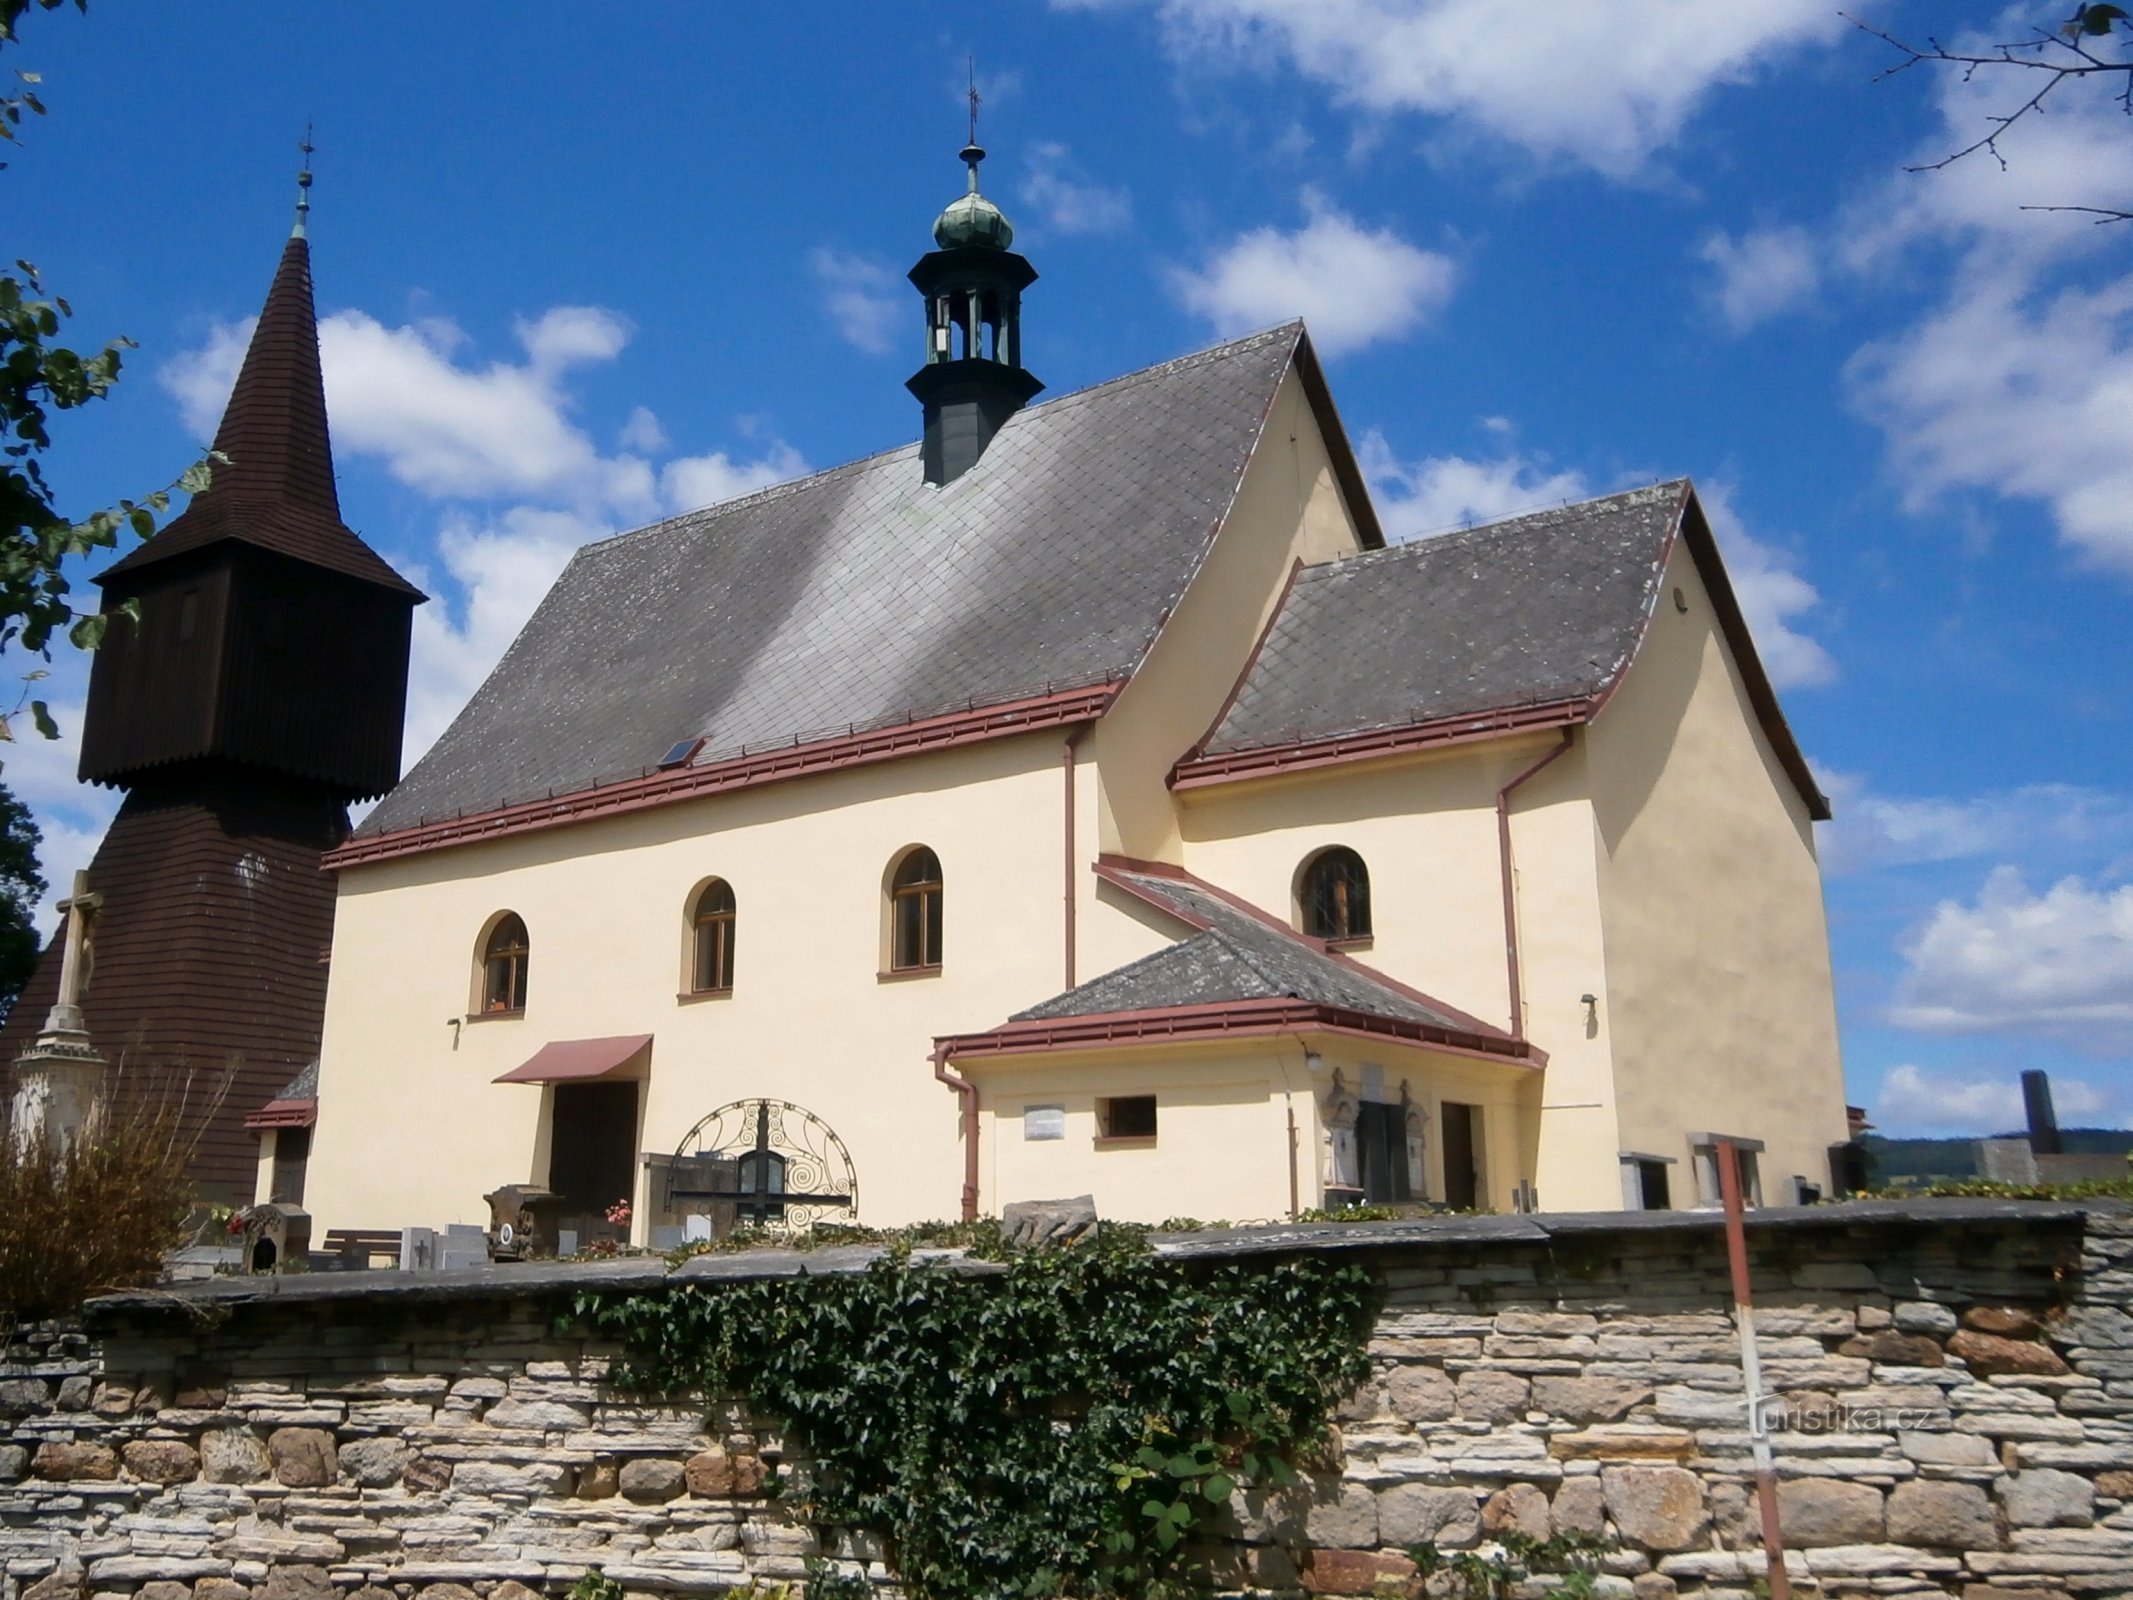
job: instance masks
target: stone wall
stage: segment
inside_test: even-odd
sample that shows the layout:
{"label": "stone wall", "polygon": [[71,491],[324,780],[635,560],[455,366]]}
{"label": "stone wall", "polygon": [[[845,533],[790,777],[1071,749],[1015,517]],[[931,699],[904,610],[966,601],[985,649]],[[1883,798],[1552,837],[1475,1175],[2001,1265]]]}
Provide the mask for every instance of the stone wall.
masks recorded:
{"label": "stone wall", "polygon": [[[225,1281],[173,1296],[120,1296],[93,1307],[87,1331],[24,1330],[0,1375],[0,1600],[139,1594],[145,1600],[520,1599],[562,1592],[596,1562],[634,1594],[685,1594],[804,1579],[814,1540],[783,1513],[768,1474],[795,1466],[774,1430],[730,1407],[705,1415],[641,1405],[602,1386],[609,1352],[555,1326],[571,1291],[594,1280],[636,1286],[797,1270],[796,1256],[705,1257],[669,1277],[657,1261],[430,1275],[358,1274]],[[1354,1595],[1416,1587],[1409,1547],[1485,1548],[1504,1531],[1597,1533],[1614,1541],[1601,1589],[1627,1596],[1750,1594],[1764,1570],[1722,1236],[1708,1215],[1458,1219],[1188,1236],[1162,1246],[1184,1256],[1362,1249],[1387,1287],[1369,1382],[1345,1403],[1326,1469],[1272,1504],[1239,1494],[1207,1560],[1221,1588]],[[1749,1231],[1790,1569],[1800,1593],[1952,1593],[1976,1600],[2133,1593],[2133,1213],[1947,1201],[1906,1208],[1865,1204],[1759,1213]],[[864,1251],[813,1255],[808,1270],[851,1270]],[[878,1561],[843,1565],[887,1583]]]}

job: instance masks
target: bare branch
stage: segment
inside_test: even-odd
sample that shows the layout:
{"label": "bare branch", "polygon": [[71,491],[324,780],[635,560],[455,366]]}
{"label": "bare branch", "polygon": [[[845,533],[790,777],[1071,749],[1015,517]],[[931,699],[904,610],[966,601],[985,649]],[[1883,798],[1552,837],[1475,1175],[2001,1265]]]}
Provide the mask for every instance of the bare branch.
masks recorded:
{"label": "bare branch", "polygon": [[2096,225],[2105,225],[2115,222],[2133,222],[2133,211],[2129,211],[2098,207],[2073,205],[2024,205],[2018,209],[2027,211],[2050,212],[2069,212],[2090,214],[2096,218]]}

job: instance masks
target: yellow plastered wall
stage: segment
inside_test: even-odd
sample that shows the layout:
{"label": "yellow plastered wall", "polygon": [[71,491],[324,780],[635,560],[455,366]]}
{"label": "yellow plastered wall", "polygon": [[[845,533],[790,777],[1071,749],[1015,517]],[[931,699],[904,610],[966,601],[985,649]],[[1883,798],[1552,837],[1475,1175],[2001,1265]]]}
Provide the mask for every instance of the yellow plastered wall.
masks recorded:
{"label": "yellow plastered wall", "polygon": [[[986,1029],[1059,989],[1063,963],[1061,734],[1041,733],[353,869],[342,874],[321,1061],[320,1113],[306,1195],[320,1228],[486,1222],[485,1190],[546,1177],[545,1090],[493,1081],[552,1040],[654,1034],[638,1148],[671,1152],[694,1121],[730,1100],[772,1095],[811,1109],[846,1141],[859,1174],[861,1217],[885,1225],[956,1214],[963,1164],[956,1097],[933,1079],[929,1056],[935,1034]],[[916,843],[939,853],[945,882],[944,972],[936,976],[883,981],[883,875],[893,855]],[[679,999],[688,894],[711,874],[729,881],[737,898],[736,982],[730,998]],[[527,1011],[519,1018],[462,1021],[471,1004],[477,941],[493,914],[509,908],[525,918],[531,947]]]}
{"label": "yellow plastered wall", "polygon": [[[1097,833],[1101,849],[1144,859],[1178,862],[1181,850],[1176,811],[1164,780],[1173,763],[1201,738],[1220,711],[1277,604],[1295,562],[1314,564],[1359,550],[1359,540],[1301,381],[1293,369],[1280,386],[1221,536],[1193,579],[1135,678],[1100,725],[1092,741],[1100,780]],[[1101,971],[1141,953],[1124,927],[1116,928],[1127,942],[1115,947],[1092,946],[1090,972]]]}
{"label": "yellow plastered wall", "polygon": [[1688,1132],[1730,1133],[1767,1141],[1761,1167],[1766,1202],[1788,1201],[1792,1174],[1827,1185],[1827,1147],[1847,1137],[1827,929],[1808,809],[1764,738],[1689,552],[1678,545],[1668,564],[1649,632],[1622,685],[1588,732],[1593,805],[1599,832],[1601,908],[1608,953],[1605,1024],[1613,1035],[1623,1148],[1677,1159],[1671,1185],[1675,1205],[1694,1204]]}
{"label": "yellow plastered wall", "polygon": [[[1263,780],[1183,791],[1179,797],[1187,869],[1296,924],[1296,878],[1305,862],[1329,846],[1344,845],[1360,853],[1370,873],[1373,938],[1355,958],[1498,1029],[1511,1025],[1495,797],[1500,787],[1559,743],[1560,734],[1547,732]],[[1526,1091],[1534,1106],[1517,1124],[1525,1149],[1517,1164],[1549,1209],[1614,1208],[1620,1204],[1611,1048],[1605,1017],[1578,999],[1604,990],[1606,976],[1591,807],[1584,797],[1585,755],[1582,739],[1512,794],[1512,834],[1526,1032],[1550,1057],[1544,1088]]]}
{"label": "yellow plastered wall", "polygon": [[[1322,1105],[1337,1072],[1352,1093],[1376,1076],[1386,1100],[1398,1102],[1403,1084],[1426,1117],[1425,1167],[1428,1195],[1443,1196],[1442,1103],[1448,1099],[1481,1107],[1484,1201],[1495,1210],[1511,1210],[1517,1181],[1532,1174],[1521,1143],[1532,1116],[1532,1074],[1390,1044],[1379,1046],[1308,1032],[1155,1048],[1096,1048],[964,1064],[980,1091],[985,1163],[1002,1202],[1093,1195],[1100,1215],[1153,1223],[1179,1218],[1241,1222],[1288,1216],[1292,1193],[1301,1209],[1324,1204],[1327,1137]],[[1099,1138],[1099,1101],[1119,1095],[1154,1095],[1159,1132],[1151,1144],[1105,1142]],[[1030,1139],[1035,1108],[1056,1108],[1065,1126],[1063,1139]]]}

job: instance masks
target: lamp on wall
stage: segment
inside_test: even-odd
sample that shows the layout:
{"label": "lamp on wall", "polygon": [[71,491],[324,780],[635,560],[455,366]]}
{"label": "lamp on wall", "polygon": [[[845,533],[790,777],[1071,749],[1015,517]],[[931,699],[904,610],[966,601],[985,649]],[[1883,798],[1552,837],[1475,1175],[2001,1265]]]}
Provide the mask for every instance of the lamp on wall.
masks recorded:
{"label": "lamp on wall", "polygon": [[1306,1050],[1304,1059],[1307,1070],[1313,1073],[1317,1073],[1323,1070],[1324,1064],[1322,1056],[1318,1052]]}

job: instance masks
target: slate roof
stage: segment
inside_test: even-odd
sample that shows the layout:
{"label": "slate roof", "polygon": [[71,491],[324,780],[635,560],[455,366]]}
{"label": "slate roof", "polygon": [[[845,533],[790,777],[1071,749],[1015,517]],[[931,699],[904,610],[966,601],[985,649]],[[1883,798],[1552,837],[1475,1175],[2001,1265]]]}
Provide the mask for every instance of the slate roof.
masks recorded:
{"label": "slate roof", "polygon": [[1458,1032],[1503,1036],[1497,1031],[1447,1007],[1438,1007],[1352,963],[1338,960],[1317,943],[1237,905],[1189,878],[1111,867],[1105,876],[1203,931],[1014,1015],[1011,1023],[1267,999],[1290,999]]}
{"label": "slate roof", "polygon": [[1278,386],[1293,361],[1309,362],[1301,324],[1292,323],[1022,411],[1008,421],[973,468],[947,486],[925,485],[916,444],[589,546],[577,554],[486,683],[436,745],[358,829],[364,837],[644,774],[678,741],[703,735],[698,766],[753,751],[1129,676],[1198,566],[1236,490]]}
{"label": "slate roof", "polygon": [[122,580],[152,564],[227,540],[247,543],[368,582],[421,602],[425,597],[340,520],[325,402],[307,240],[295,235],[286,244],[213,445],[229,460],[214,470],[211,486],[159,532],[99,575],[98,583]]}
{"label": "slate roof", "polygon": [[1235,698],[1199,752],[1210,755],[1593,696],[1605,690],[1627,664],[1653,605],[1665,552],[1689,494],[1683,479],[1392,547],[1301,571]]}

